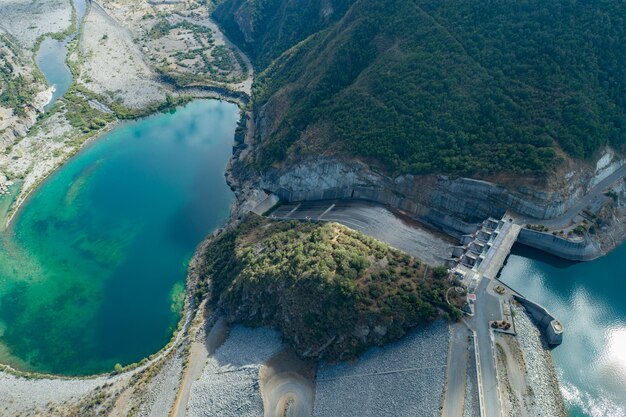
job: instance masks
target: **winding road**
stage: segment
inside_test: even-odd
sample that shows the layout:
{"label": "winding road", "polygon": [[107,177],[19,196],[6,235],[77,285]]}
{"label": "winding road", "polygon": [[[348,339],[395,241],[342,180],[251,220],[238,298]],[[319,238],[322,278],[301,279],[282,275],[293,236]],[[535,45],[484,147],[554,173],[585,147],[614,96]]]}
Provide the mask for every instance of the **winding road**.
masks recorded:
{"label": "winding road", "polygon": [[608,187],[626,176],[626,165],[623,166],[610,175],[605,178],[597,184],[584,196],[564,213],[557,217],[550,219],[543,220],[525,216],[516,216],[515,221],[519,224],[540,224],[551,229],[557,229],[566,227],[570,225],[575,217],[589,205],[595,199],[601,196]]}

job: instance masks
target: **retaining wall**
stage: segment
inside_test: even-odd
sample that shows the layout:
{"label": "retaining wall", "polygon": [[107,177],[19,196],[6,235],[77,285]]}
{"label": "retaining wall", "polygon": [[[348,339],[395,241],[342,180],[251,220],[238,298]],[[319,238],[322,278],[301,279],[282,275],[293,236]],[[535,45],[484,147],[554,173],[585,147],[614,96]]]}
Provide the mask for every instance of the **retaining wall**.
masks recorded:
{"label": "retaining wall", "polygon": [[542,306],[518,295],[514,295],[513,297],[524,306],[526,310],[537,323],[539,328],[545,336],[548,343],[551,347],[559,346],[562,342],[563,333],[562,329],[559,331],[555,330],[555,326],[561,326],[557,319],[547,310]]}
{"label": "retaining wall", "polygon": [[520,233],[517,241],[523,244],[572,261],[591,261],[605,254],[591,239],[585,239],[581,241],[575,242],[547,233],[523,228]]}

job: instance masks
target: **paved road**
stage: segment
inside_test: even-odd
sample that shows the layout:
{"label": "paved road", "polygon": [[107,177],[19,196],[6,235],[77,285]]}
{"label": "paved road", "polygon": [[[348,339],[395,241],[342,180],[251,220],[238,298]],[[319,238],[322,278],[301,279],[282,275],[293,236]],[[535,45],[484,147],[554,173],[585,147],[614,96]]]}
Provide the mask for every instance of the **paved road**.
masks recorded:
{"label": "paved road", "polygon": [[601,196],[609,186],[626,176],[626,165],[625,165],[599,183],[574,205],[563,214],[553,219],[541,220],[529,217],[516,217],[516,223],[521,224],[525,224],[529,223],[534,224],[540,224],[552,229],[564,228],[571,224],[572,220],[596,198]]}
{"label": "paved road", "polygon": [[340,200],[336,201],[318,201],[289,204],[280,206],[270,214],[270,217],[285,219],[305,219],[330,221],[339,223],[377,239],[419,258],[432,265],[442,264],[445,260],[451,256],[451,246],[455,245],[456,241],[440,232],[392,212],[383,206],[378,204],[355,200]]}
{"label": "paved road", "polygon": [[464,408],[467,369],[468,361],[469,337],[471,333],[463,322],[459,322],[451,325],[451,333],[446,383],[446,390],[442,413],[442,417],[462,417]]}
{"label": "paved road", "polygon": [[495,296],[487,292],[487,288],[492,281],[486,278],[483,278],[476,291],[477,300],[476,301],[474,323],[479,351],[480,363],[480,372],[482,376],[482,383],[483,401],[485,413],[485,417],[498,417],[501,415],[500,410],[500,404],[496,366],[494,361],[491,331],[489,327],[489,321],[496,320],[501,320],[500,300]]}
{"label": "paved road", "polygon": [[502,268],[515,242],[516,242],[521,229],[520,225],[509,222],[505,222],[492,244],[492,246],[487,255],[477,270],[489,279],[495,279]]}

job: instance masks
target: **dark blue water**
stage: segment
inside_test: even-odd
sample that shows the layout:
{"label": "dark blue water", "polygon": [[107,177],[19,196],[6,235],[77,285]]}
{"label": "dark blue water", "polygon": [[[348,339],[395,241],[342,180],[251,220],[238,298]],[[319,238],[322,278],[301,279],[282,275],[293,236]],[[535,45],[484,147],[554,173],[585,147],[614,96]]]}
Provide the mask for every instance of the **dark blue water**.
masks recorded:
{"label": "dark blue water", "polygon": [[606,256],[593,262],[581,263],[568,262],[522,246],[516,246],[501,274],[501,279],[524,295],[548,308],[565,326],[564,343],[553,351],[554,360],[561,377],[562,391],[572,417],[626,417],[626,273],[623,265],[626,260],[626,244]]}

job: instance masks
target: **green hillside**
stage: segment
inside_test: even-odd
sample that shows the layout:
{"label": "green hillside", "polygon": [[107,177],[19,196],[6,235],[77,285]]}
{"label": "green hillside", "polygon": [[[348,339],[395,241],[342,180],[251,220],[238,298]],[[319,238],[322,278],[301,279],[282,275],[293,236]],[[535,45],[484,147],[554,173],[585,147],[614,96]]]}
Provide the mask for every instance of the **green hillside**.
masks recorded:
{"label": "green hillside", "polygon": [[[298,37],[291,38],[293,46],[258,76],[255,91],[255,107],[258,115],[264,105],[265,125],[274,126],[262,136],[258,165],[262,170],[290,155],[317,155],[321,152],[359,156],[392,173],[451,173],[467,175],[489,175],[503,172],[537,176],[554,170],[566,156],[589,159],[601,146],[610,145],[623,152],[626,139],[626,9],[620,0],[574,2],[567,0],[544,1],[436,0],[356,0],[340,20],[323,25],[316,20],[321,29],[297,44]],[[275,31],[267,30],[245,43],[261,69],[272,54],[283,49],[287,39],[276,49],[268,47]],[[245,1],[259,23],[281,17],[255,5],[265,2]],[[273,23],[272,28],[295,21],[291,16]],[[221,7],[244,2],[227,0]],[[273,0],[273,6],[292,2]],[[229,33],[238,32],[230,25]]]}
{"label": "green hillside", "polygon": [[[459,311],[446,303],[445,294],[450,285],[445,268],[426,268],[420,261],[375,240],[337,224],[289,222],[274,222],[251,214],[243,224],[222,234],[205,249],[206,268],[197,295],[198,299],[206,293],[211,294],[213,305],[221,307],[230,321],[236,321],[251,326],[270,326],[279,329],[288,343],[302,356],[342,359],[352,358],[369,346],[382,344],[401,337],[407,329],[430,321],[444,314],[458,319]],[[463,297],[453,291],[449,293],[451,300],[461,306]]]}
{"label": "green hillside", "polygon": [[310,35],[337,21],[355,0],[221,0],[213,14],[232,40],[239,44],[252,60],[257,68],[263,69],[284,52]]}

